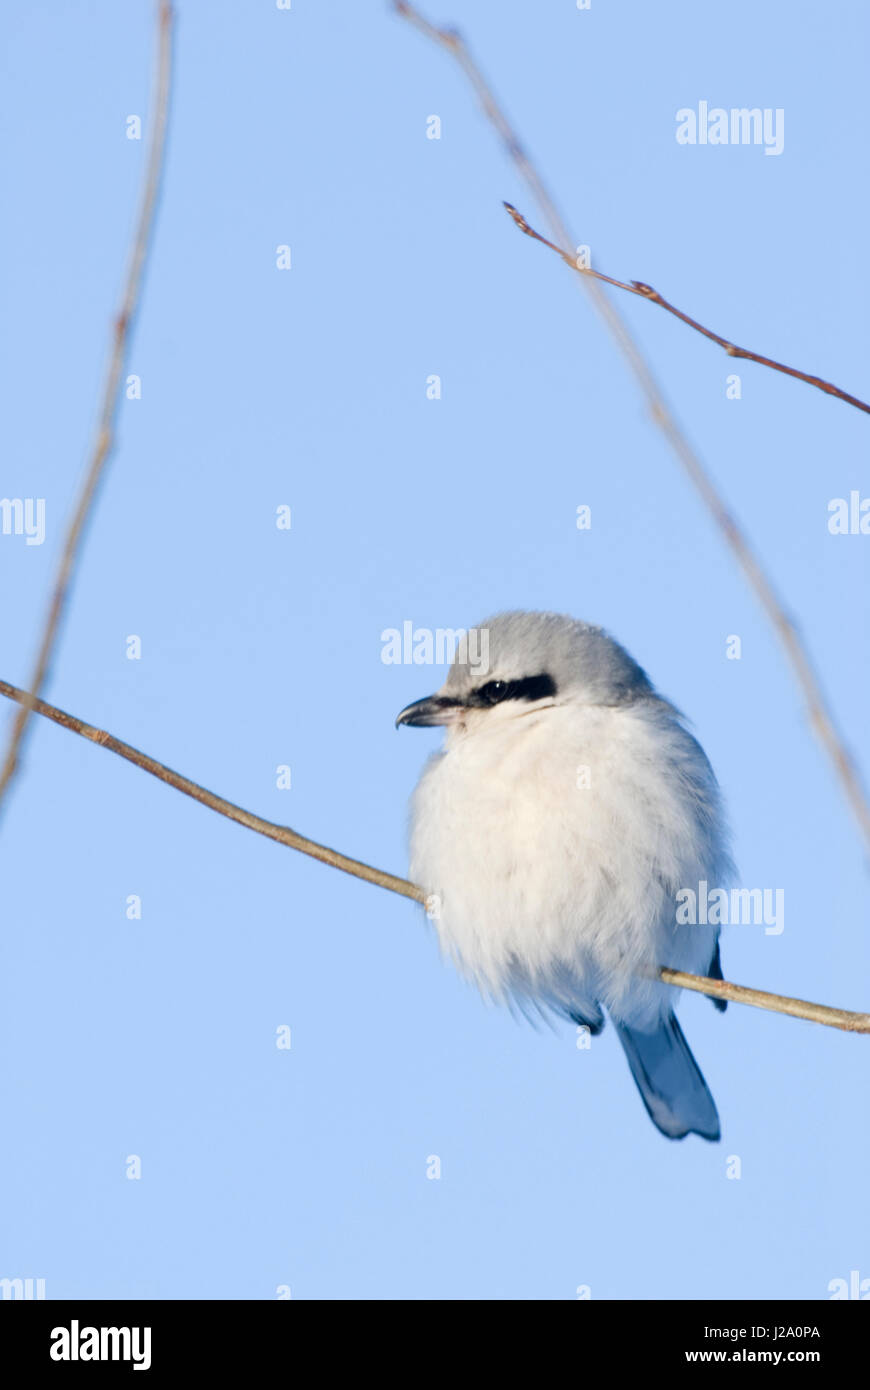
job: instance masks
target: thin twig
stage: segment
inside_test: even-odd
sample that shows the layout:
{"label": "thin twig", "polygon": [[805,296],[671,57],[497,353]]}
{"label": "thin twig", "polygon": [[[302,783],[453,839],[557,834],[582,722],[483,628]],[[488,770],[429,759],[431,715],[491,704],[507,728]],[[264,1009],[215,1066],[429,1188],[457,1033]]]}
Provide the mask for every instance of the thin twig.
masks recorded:
{"label": "thin twig", "polygon": [[668,301],[650,285],[636,280],[625,282],[582,264],[573,256],[534,230],[512,204],[504,201],[504,206],[519,229],[527,235],[547,246],[563,259],[575,272],[592,278],[640,297],[661,307],[696,331],[723,348],[729,356],[749,360],[805,382],[869,414],[870,405],[826,380],[791,367],[763,355],[744,349],[704,326]]}
{"label": "thin twig", "polygon": [[[530,158],[526,153],[471,55],[460,33],[454,29],[441,29],[431,23],[406,0],[394,0],[396,11],[432,40],[452,53],[473,85],[487,116],[495,127],[554,230],[558,227],[567,240],[567,233],[554,204]],[[650,286],[640,281],[624,282],[587,267],[578,266],[566,249],[552,246],[576,270],[598,280],[650,300],[659,305],[697,331],[718,344],[731,356],[746,359],[801,380],[869,414],[870,404],[819,377],[787,366],[763,355],[744,349],[708,329],[667,301]],[[537,237],[526,225],[522,229]]]}
{"label": "thin twig", "polygon": [[[275,824],[237,806],[119,739],[40,699],[35,699],[19,688],[0,680],[0,694],[24,706],[30,704],[36,713],[118,755],[217,813],[259,834],[363,880],[423,904],[428,900],[424,890],[408,881],[370,866],[302,836],[288,827]],[[665,968],[658,973],[662,981],[713,997],[737,1002],[856,1033],[870,1033],[870,1014],[843,1010]]]}
{"label": "thin twig", "polygon": [[761,1007],[771,1011],[837,1028],[843,1031],[859,1033],[870,1033],[870,1014],[839,1009],[796,998],[774,995],[731,983],[710,980],[681,971],[664,968],[658,974],[664,982],[696,992],[726,1000]]}
{"label": "thin twig", "polygon": [[402,879],[366,865],[298,834],[290,828],[275,824],[251,813],[167,767],[155,759],[101,730],[39,699],[34,700],[28,693],[4,681],[0,681],[0,694],[23,706],[30,704],[35,712],[109,750],[220,814],[258,833],[343,871],[423,903],[425,895],[413,885]]}
{"label": "thin twig", "polygon": [[[807,648],[779,598],[772,583],[704,465],[677,422],[650,367],[619,312],[598,281],[607,277],[583,274],[580,279],[638,381],[652,417],[665,436],[712,517],[771,622],[782,645],[805,700],[809,722],[832,763],[848,803],[858,823],[866,845],[870,848],[870,807],[859,772],[847,748],[815,670]],[[482,105],[546,219],[556,243],[554,249],[575,269],[574,243],[550,195],[460,35],[454,29],[440,29],[430,23],[406,0],[394,0],[396,11],[454,57],[468,77]]]}
{"label": "thin twig", "polygon": [[138,306],[143,270],[147,257],[161,179],[170,91],[173,11],[170,0],[159,0],[157,7],[157,49],[152,106],[151,136],[138,218],[131,248],[120,311],[114,323],[112,347],[103,388],[101,411],[93,449],[78,502],[67,533],[55,580],[53,593],[31,681],[30,690],[15,719],[0,776],[0,804],[16,771],[26,726],[34,706],[30,699],[41,691],[48,674],[83,533],[102,474],[114,444],[114,428],[120,385],[132,323]]}

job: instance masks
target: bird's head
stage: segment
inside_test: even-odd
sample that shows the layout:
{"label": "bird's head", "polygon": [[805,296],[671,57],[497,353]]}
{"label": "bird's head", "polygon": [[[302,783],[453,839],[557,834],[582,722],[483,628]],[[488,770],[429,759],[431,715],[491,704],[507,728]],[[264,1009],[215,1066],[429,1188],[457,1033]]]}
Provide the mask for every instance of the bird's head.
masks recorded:
{"label": "bird's head", "polygon": [[488,727],[567,703],[616,706],[653,690],[647,676],[622,647],[599,628],[559,614],[518,611],[499,614],[475,628],[478,660],[470,660],[467,645],[461,644],[442,689],[402,709],[395,723],[418,727],[460,725],[466,731]]}

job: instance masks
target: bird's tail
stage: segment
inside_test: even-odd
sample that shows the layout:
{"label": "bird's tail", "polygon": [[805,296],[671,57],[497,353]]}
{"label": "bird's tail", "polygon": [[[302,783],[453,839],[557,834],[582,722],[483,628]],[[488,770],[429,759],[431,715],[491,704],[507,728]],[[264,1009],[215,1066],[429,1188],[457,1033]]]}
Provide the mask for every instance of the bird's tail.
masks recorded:
{"label": "bird's tail", "polygon": [[670,1013],[653,1031],[644,1031],[613,1021],[633,1076],[652,1121],[663,1134],[670,1138],[679,1139],[692,1132],[714,1142],[720,1138],[719,1118],[714,1101],[674,1014]]}

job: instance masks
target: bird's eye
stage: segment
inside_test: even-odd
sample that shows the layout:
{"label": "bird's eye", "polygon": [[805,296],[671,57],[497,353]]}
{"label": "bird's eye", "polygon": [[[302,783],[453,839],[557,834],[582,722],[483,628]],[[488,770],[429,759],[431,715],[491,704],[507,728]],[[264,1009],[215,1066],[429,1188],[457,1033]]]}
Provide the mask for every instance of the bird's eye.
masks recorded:
{"label": "bird's eye", "polygon": [[509,692],[509,686],[507,682],[499,680],[495,680],[487,683],[479,689],[478,694],[482,701],[492,706],[505,698]]}
{"label": "bird's eye", "polygon": [[489,707],[507,700],[534,702],[555,696],[556,692],[556,685],[552,677],[546,673],[513,680],[495,680],[488,682],[471,693],[467,701],[473,707]]}

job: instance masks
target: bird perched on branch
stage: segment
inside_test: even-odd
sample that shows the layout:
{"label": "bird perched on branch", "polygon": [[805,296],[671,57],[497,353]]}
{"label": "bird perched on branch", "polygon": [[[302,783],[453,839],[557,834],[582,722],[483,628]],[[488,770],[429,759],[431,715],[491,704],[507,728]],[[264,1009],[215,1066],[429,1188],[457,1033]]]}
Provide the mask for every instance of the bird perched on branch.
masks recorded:
{"label": "bird perched on branch", "polygon": [[679,992],[656,978],[660,966],[721,978],[717,925],[677,923],[676,893],[704,882],[724,886],[733,878],[720,795],[710,764],[676,708],[658,694],[645,673],[621,646],[599,627],[552,613],[507,612],[479,625],[477,660],[462,643],[440,691],[402,709],[396,724],[446,727],[445,747],[428,761],[412,799],[410,876],[425,889],[442,947],[487,996],[515,1001],[524,1011],[552,1009],[597,1034],[609,1013],[650,1117],[661,1132],[674,1140],[692,1132],[713,1141],[721,1134],[715,1104],[673,1012]]}

